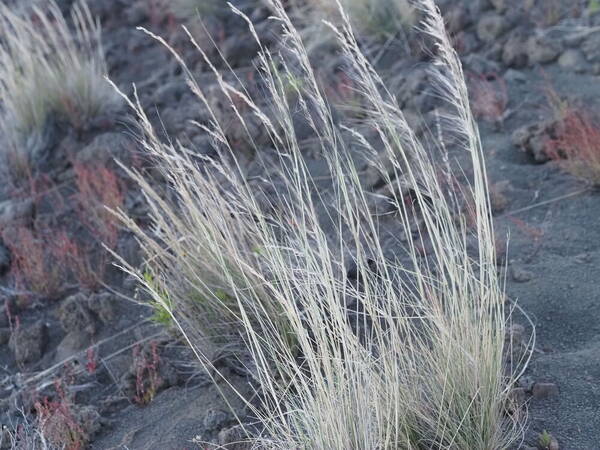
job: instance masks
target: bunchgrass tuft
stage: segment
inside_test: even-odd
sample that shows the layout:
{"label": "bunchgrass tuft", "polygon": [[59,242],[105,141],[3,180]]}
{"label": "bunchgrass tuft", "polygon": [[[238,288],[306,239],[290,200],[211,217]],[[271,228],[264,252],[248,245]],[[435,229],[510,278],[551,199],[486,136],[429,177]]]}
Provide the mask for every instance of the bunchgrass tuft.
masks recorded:
{"label": "bunchgrass tuft", "polygon": [[[237,109],[241,98],[270,138],[270,148],[254,148],[267,176],[251,178],[243,171],[215,113],[208,124],[198,124],[212,139],[220,157],[211,160],[176,142],[161,142],[137,99],[127,100],[140,121],[145,151],[156,160],[169,186],[166,192],[132,171],[148,201],[154,226],[148,232],[121,212],[120,217],[136,234],[146,254],[145,269],[125,268],[140,281],[149,296],[185,335],[203,363],[210,367],[213,346],[234,347],[234,355],[250,354],[247,368],[259,383],[262,404],[247,403],[264,427],[264,434],[255,440],[258,447],[281,449],[497,449],[509,447],[519,435],[518,413],[508,411],[510,387],[516,376],[516,365],[508,365],[504,350],[507,315],[503,290],[496,266],[495,242],[481,141],[470,107],[462,69],[433,0],[422,0],[423,30],[434,43],[436,57],[431,71],[450,113],[445,120],[469,162],[470,182],[464,190],[448,193],[439,174],[445,145],[438,141],[441,159],[417,138],[394,98],[361,51],[352,31],[350,18],[340,6],[341,23],[331,26],[364,109],[360,124],[335,117],[322,93],[301,37],[279,0],[269,0],[286,51],[273,54],[259,44],[258,66],[266,98],[251,98],[247,92],[224,80],[203,53],[206,65],[214,70],[219,86],[244,129],[251,130]],[[389,240],[372,208],[352,152],[358,149],[391,188],[398,232],[409,239],[392,239],[398,250],[390,253]],[[325,190],[312,175],[296,134],[295,121],[299,113],[312,130],[312,140],[326,163],[332,186]],[[166,45],[182,66],[192,90],[208,110],[211,104],[183,60],[159,37],[151,35]],[[461,194],[468,197],[471,207],[469,221],[454,210]],[[411,202],[402,194],[411,186]],[[373,130],[367,137],[360,130]]]}
{"label": "bunchgrass tuft", "polygon": [[210,16],[228,11],[227,3],[222,0],[170,0],[168,3],[168,8],[178,19],[183,20],[196,18],[205,19]]}
{"label": "bunchgrass tuft", "polygon": [[[395,36],[404,29],[415,24],[417,19],[417,10],[409,0],[342,0],[340,1],[355,31],[361,35],[375,37],[386,37]],[[338,0],[309,0],[307,11],[317,13],[315,19],[321,18],[340,23],[342,20],[339,13]]]}
{"label": "bunchgrass tuft", "polygon": [[119,100],[104,78],[107,71],[101,41],[101,28],[99,22],[93,18],[85,1],[79,1],[72,7],[70,20],[64,17],[56,3],[50,0],[44,7],[21,8],[18,12],[5,5],[0,5],[0,130],[8,142],[8,148],[19,161],[27,161],[28,154],[37,151],[47,137],[49,122],[56,119],[68,122],[73,127],[82,128],[93,118],[110,110]]}

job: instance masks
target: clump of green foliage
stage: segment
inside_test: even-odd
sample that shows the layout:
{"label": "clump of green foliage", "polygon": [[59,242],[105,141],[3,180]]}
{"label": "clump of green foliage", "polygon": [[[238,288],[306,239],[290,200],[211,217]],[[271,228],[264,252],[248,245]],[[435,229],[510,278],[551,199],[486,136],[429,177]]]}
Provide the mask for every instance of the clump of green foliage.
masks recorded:
{"label": "clump of green foliage", "polygon": [[551,444],[552,444],[553,439],[552,435],[545,430],[539,435],[538,441],[538,445],[543,449],[549,449]]}
{"label": "clump of green foliage", "polygon": [[172,303],[169,297],[169,293],[159,284],[154,276],[150,271],[146,270],[143,274],[145,285],[149,287],[158,297],[158,300],[154,299],[149,302],[150,305],[153,311],[152,320],[157,323],[167,326],[173,326],[172,307]]}

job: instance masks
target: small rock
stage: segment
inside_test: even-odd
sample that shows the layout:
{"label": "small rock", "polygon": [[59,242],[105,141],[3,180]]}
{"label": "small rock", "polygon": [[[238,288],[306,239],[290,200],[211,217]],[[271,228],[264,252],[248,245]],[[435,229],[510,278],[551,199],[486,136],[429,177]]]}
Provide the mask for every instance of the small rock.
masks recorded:
{"label": "small rock", "polygon": [[96,330],[96,325],[95,320],[88,307],[88,298],[84,293],[79,293],[69,297],[63,301],[58,314],[62,327],[66,332],[77,331],[85,331],[91,334],[94,334]]}
{"label": "small rock", "polygon": [[0,307],[0,328],[9,327],[10,325],[9,316],[7,310],[6,303],[7,303],[12,300],[5,297],[0,297],[0,304],[2,304]]}
{"label": "small rock", "polygon": [[79,164],[86,166],[92,166],[105,165],[112,161],[114,158],[123,160],[132,141],[130,137],[123,133],[113,132],[108,132],[96,136],[89,144],[76,154],[75,161]]}
{"label": "small rock", "polygon": [[17,363],[21,365],[37,361],[42,357],[45,349],[47,338],[47,329],[45,323],[40,320],[29,327],[22,325],[13,331],[9,341],[9,347],[14,353]]}
{"label": "small rock", "polygon": [[425,90],[427,86],[428,75],[426,71],[418,67],[411,70],[399,78],[398,91],[399,101],[404,105],[411,101],[417,94]]}
{"label": "small rock", "polygon": [[73,330],[66,335],[58,345],[55,352],[54,361],[57,364],[71,357],[75,354],[80,352],[92,345],[92,335],[86,331],[82,330]]}
{"label": "small rock", "polygon": [[597,63],[600,62],[600,33],[596,32],[589,35],[582,44],[581,49],[587,60],[589,62]]}
{"label": "small rock", "polygon": [[531,155],[537,163],[542,163],[549,161],[550,159],[547,153],[547,147],[548,141],[556,125],[556,120],[550,119],[535,123],[523,126],[514,131],[511,138],[513,144]]}
{"label": "small rock", "polygon": [[3,242],[0,241],[0,277],[7,273],[10,268],[11,264],[11,255],[9,249],[5,246]]}
{"label": "small rock", "polygon": [[223,42],[221,50],[228,63],[233,67],[239,67],[248,61],[249,56],[251,59],[259,50],[258,43],[253,38],[240,39],[239,34],[233,34]]}
{"label": "small rock", "polygon": [[513,280],[517,282],[522,283],[530,281],[533,279],[533,273],[517,266],[512,266],[511,269],[511,275]]}
{"label": "small rock", "polygon": [[575,72],[580,73],[584,72],[586,67],[586,63],[585,58],[581,51],[577,49],[568,49],[562,53],[558,60],[558,63],[561,67],[574,70]]}
{"label": "small rock", "polygon": [[592,255],[590,253],[586,252],[580,254],[575,256],[574,258],[577,263],[582,264],[588,263],[592,261],[593,259]]}
{"label": "small rock", "polygon": [[489,189],[491,206],[493,214],[498,214],[503,212],[507,207],[509,203],[508,198],[506,194],[509,189],[510,191],[510,182],[507,180],[495,183],[491,185]]}
{"label": "small rock", "polygon": [[252,443],[248,441],[248,437],[241,425],[237,425],[226,429],[219,432],[218,437],[218,444],[225,447],[229,450],[249,450],[253,448]]}
{"label": "small rock", "polygon": [[518,381],[518,386],[524,388],[526,392],[531,392],[535,383],[535,382],[532,377],[528,376],[522,376]]}
{"label": "small rock", "polygon": [[[34,212],[34,204],[32,200],[31,199],[19,201],[8,200],[0,203],[0,229],[10,225],[20,225],[24,226],[30,224],[33,218]],[[10,242],[8,242],[9,246]]]}
{"label": "small rock", "polygon": [[133,361],[132,355],[128,353],[122,353],[115,356],[106,362],[107,367],[114,378],[118,380],[124,381],[129,375],[130,369],[132,365]]}
{"label": "small rock", "polygon": [[506,0],[490,0],[490,2],[496,10],[496,11],[501,12],[503,12],[507,9]]}
{"label": "small rock", "polygon": [[10,328],[0,328],[0,346],[4,345],[9,342],[11,334]]}
{"label": "small rock", "polygon": [[114,320],[115,316],[115,296],[109,292],[103,292],[91,295],[87,300],[87,307],[105,324]]}
{"label": "small rock", "polygon": [[203,422],[204,428],[207,430],[217,430],[222,428],[226,423],[232,419],[231,415],[229,412],[218,409],[209,409],[206,413]]}
{"label": "small rock", "polygon": [[[17,448],[16,445],[13,441],[14,437],[17,433],[17,430],[12,430],[7,426],[3,426],[0,430],[0,450],[11,450]],[[5,405],[0,405],[1,407]]]}
{"label": "small rock", "polygon": [[501,70],[498,63],[482,56],[474,53],[469,55],[464,58],[463,62],[464,66],[468,68],[468,70],[474,73],[481,74],[486,74],[499,73]]}
{"label": "small rock", "polygon": [[487,14],[478,21],[477,28],[477,35],[482,41],[487,42],[492,42],[498,38],[502,34],[506,28],[506,23],[505,19],[501,16],[497,14]]}
{"label": "small rock", "polygon": [[[528,344],[525,333],[526,333],[525,327],[517,323],[513,324],[507,329],[505,337],[505,353],[508,360],[512,362],[520,361],[523,357],[528,348]],[[519,387],[523,387],[520,384]]]}
{"label": "small rock", "polygon": [[562,49],[558,41],[549,39],[544,36],[533,36],[527,40],[527,47],[529,59],[529,62],[533,64],[545,64],[554,61],[559,55]]}
{"label": "small rock", "polygon": [[156,106],[160,106],[179,102],[180,99],[184,93],[189,92],[189,88],[183,79],[177,79],[172,81],[164,83],[158,87],[154,93],[153,98],[154,102]]}
{"label": "small rock", "polygon": [[510,392],[509,398],[513,403],[516,408],[520,408],[521,407],[526,403],[527,397],[526,391],[524,388],[518,387],[517,388],[513,388]]}
{"label": "small rock", "polygon": [[451,36],[463,30],[470,25],[470,17],[467,11],[463,5],[456,5],[447,11],[444,15],[447,31]]}
{"label": "small rock", "polygon": [[132,6],[126,9],[124,16],[128,24],[135,26],[142,24],[145,19],[146,21],[148,14],[148,10],[149,6],[143,2],[134,2]]}
{"label": "small rock", "polygon": [[524,68],[528,63],[528,55],[527,53],[524,39],[518,35],[512,35],[504,45],[502,53],[502,60],[507,67],[516,68]]}
{"label": "small rock", "polygon": [[525,331],[526,331],[524,326],[520,324],[516,323],[513,323],[508,330],[508,333],[510,337],[514,343],[520,343],[524,342]]}
{"label": "small rock", "polygon": [[532,390],[532,394],[535,399],[544,399],[557,396],[559,393],[558,386],[553,383],[538,383],[540,382],[534,384]]}
{"label": "small rock", "polygon": [[527,78],[525,74],[521,71],[513,69],[508,69],[505,74],[504,77],[505,81],[509,84],[517,82],[519,83],[523,83],[527,81]]}

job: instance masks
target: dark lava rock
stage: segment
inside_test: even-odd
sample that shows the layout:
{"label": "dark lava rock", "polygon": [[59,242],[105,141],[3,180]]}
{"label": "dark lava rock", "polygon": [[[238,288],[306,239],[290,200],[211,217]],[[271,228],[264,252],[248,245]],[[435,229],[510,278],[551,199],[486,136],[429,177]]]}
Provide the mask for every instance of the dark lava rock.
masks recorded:
{"label": "dark lava rock", "polygon": [[534,383],[532,390],[532,394],[535,399],[544,399],[553,397],[558,396],[559,392],[557,384],[552,383]]}
{"label": "dark lava rock", "polygon": [[587,65],[585,58],[581,51],[577,49],[568,49],[562,53],[558,60],[558,63],[561,67],[575,71],[577,73],[581,73],[586,71]]}
{"label": "dark lava rock", "polygon": [[87,308],[95,314],[102,323],[109,323],[115,319],[115,310],[116,300],[114,295],[108,292],[92,294],[87,300]]}
{"label": "dark lava rock", "polygon": [[546,150],[548,142],[551,137],[556,126],[556,120],[550,119],[521,127],[514,131],[511,138],[513,144],[531,155],[536,162],[543,163],[550,160]]}
{"label": "dark lava rock", "polygon": [[39,360],[42,356],[46,347],[47,335],[47,329],[45,323],[40,320],[32,325],[28,326],[23,325],[15,329],[12,334],[9,341],[9,347],[14,353],[15,359],[19,365],[25,364]]}
{"label": "dark lava rock", "polygon": [[532,36],[527,42],[529,62],[533,64],[544,64],[549,63],[557,59],[561,52],[562,48],[560,41],[549,39],[544,36]]}
{"label": "dark lava rock", "polygon": [[514,266],[512,267],[511,268],[511,275],[513,280],[517,282],[522,283],[527,282],[533,279],[533,273],[522,268],[518,266]]}
{"label": "dark lava rock", "polygon": [[10,329],[11,328],[0,328],[0,346],[4,345],[9,342],[11,334]]}
{"label": "dark lava rock", "polygon": [[249,450],[254,447],[252,445],[248,440],[248,437],[241,425],[237,425],[230,428],[220,431],[218,435],[218,444],[229,450]]}
{"label": "dark lava rock", "polygon": [[230,412],[219,409],[209,409],[206,413],[203,423],[204,427],[208,430],[217,430],[222,429],[224,425],[225,425],[233,419],[232,415]]}
{"label": "dark lava rock", "polygon": [[[18,201],[8,200],[0,203],[0,229],[10,225],[26,225],[30,223],[33,217],[34,211],[34,204],[32,200],[28,199],[29,200]],[[6,243],[10,246],[10,241]]]}
{"label": "dark lava rock", "polygon": [[114,132],[108,132],[96,136],[87,146],[77,153],[75,159],[78,164],[87,165],[91,165],[106,164],[114,159],[124,160],[127,155],[128,147],[132,142],[131,138],[124,133]]}
{"label": "dark lava rock", "polygon": [[497,14],[488,14],[480,19],[477,25],[477,34],[480,39],[485,42],[492,42],[496,40],[506,29],[507,25],[506,20],[501,16]]}
{"label": "dark lava rock", "polygon": [[600,33],[596,32],[588,36],[582,44],[581,48],[586,58],[590,62],[600,62]]}
{"label": "dark lava rock", "polygon": [[516,408],[520,408],[521,407],[526,403],[527,399],[527,394],[525,389],[520,387],[516,387],[518,388],[513,388],[510,393],[510,399],[513,403]]}
{"label": "dark lava rock", "polygon": [[56,349],[54,359],[56,364],[66,360],[81,351],[91,346],[92,344],[92,336],[89,332],[81,330],[73,330],[66,335],[59,344]]}
{"label": "dark lava rock", "polygon": [[62,304],[59,311],[59,318],[62,327],[66,332],[77,331],[85,331],[91,334],[94,334],[96,330],[96,321],[88,307],[88,297],[82,293],[78,293],[67,298]]}
{"label": "dark lava rock", "polygon": [[0,241],[0,276],[1,276],[7,273],[10,268],[11,264],[11,255],[9,249],[5,246],[3,242]]}
{"label": "dark lava rock", "polygon": [[527,47],[525,44],[525,39],[518,34],[514,34],[505,42],[502,52],[502,60],[506,66],[513,68],[522,68],[528,65],[528,58]]}

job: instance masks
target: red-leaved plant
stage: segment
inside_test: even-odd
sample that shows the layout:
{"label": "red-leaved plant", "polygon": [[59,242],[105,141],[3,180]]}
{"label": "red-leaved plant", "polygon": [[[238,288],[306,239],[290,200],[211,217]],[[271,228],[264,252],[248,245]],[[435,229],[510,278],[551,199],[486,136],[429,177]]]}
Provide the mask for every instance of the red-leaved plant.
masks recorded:
{"label": "red-leaved plant", "polygon": [[133,356],[135,368],[135,384],[136,392],[134,396],[134,401],[141,405],[146,405],[151,402],[156,394],[161,383],[161,379],[159,375],[159,366],[160,360],[158,352],[158,347],[156,342],[150,342],[150,355],[146,354],[137,344],[133,349]]}
{"label": "red-leaved plant", "polygon": [[117,223],[110,210],[116,210],[122,207],[124,200],[124,195],[120,179],[115,171],[103,165],[88,166],[75,163],[74,168],[76,176],[77,192],[76,197],[79,206],[78,211],[80,220],[95,238],[109,248],[115,248],[118,236],[118,228]]}
{"label": "red-leaved plant", "polygon": [[56,380],[54,384],[56,394],[56,398],[52,400],[45,398],[36,402],[34,406],[38,417],[38,423],[44,437],[52,444],[68,450],[80,450],[86,447],[87,437],[85,431],[73,411],[73,405],[72,401],[68,396],[60,380]]}
{"label": "red-leaved plant", "polygon": [[586,112],[567,105],[560,110],[560,115],[553,131],[553,136],[548,139],[545,151],[549,158],[556,161],[566,171],[585,180],[595,186],[600,186],[600,122],[590,114]]}

